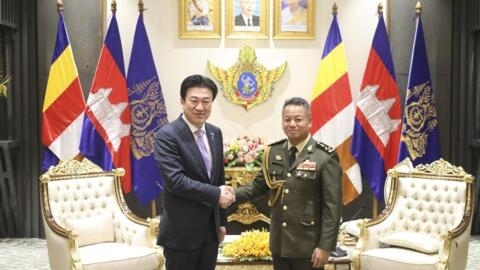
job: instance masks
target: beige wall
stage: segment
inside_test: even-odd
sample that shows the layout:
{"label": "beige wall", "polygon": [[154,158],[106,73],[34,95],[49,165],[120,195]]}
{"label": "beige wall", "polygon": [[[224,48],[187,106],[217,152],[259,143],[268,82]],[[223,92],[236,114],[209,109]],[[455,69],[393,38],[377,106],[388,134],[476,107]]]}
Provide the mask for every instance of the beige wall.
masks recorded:
{"label": "beige wall", "polygon": [[[331,8],[335,1],[338,6],[338,20],[342,37],[346,50],[351,88],[354,98],[358,93],[376,25],[378,20],[376,15],[378,0],[353,1],[349,0],[314,0],[316,4],[315,40],[234,39],[178,39],[178,0],[144,0],[145,11],[144,16],[145,25],[147,30],[166,102],[167,110],[170,121],[178,117],[181,112],[179,100],[179,86],[184,77],[194,73],[199,73],[211,76],[207,67],[207,60],[225,69],[236,62],[239,50],[244,44],[255,47],[258,61],[268,68],[273,68],[286,61],[287,67],[285,74],[275,85],[270,99],[248,111],[237,105],[232,104],[220,92],[215,102],[209,122],[221,127],[226,138],[242,134],[255,134],[273,140],[283,138],[280,119],[281,109],[284,100],[293,96],[300,96],[310,100],[318,66],[322,54],[326,36],[332,19]],[[127,0],[117,0],[117,18],[121,33],[127,71],[134,30],[138,16],[137,1]],[[104,0],[105,12],[105,26],[110,15],[109,1]],[[221,0],[223,11],[227,0]],[[270,38],[273,29],[268,32]],[[385,7],[386,1],[381,1]],[[272,11],[269,18],[273,18]],[[269,4],[273,7],[273,1]]]}

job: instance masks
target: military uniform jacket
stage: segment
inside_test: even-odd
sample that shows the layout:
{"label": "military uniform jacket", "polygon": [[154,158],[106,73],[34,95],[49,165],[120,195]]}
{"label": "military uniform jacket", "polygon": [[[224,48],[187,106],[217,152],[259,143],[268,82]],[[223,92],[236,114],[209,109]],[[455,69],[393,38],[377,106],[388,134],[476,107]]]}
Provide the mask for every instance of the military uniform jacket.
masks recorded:
{"label": "military uniform jacket", "polygon": [[[286,140],[271,144],[268,157],[264,162],[269,178],[274,181],[284,181],[283,187],[279,187],[277,199],[273,204],[271,209],[270,240],[270,247],[272,254],[290,258],[310,258],[316,246],[327,251],[335,249],[342,211],[342,171],[336,152],[331,147],[310,138],[293,164],[289,167],[287,155],[287,144]],[[237,188],[236,193],[237,202],[251,201],[270,191],[270,199],[274,198],[277,193],[277,189],[271,189],[266,181],[265,175],[261,171],[251,184]]]}

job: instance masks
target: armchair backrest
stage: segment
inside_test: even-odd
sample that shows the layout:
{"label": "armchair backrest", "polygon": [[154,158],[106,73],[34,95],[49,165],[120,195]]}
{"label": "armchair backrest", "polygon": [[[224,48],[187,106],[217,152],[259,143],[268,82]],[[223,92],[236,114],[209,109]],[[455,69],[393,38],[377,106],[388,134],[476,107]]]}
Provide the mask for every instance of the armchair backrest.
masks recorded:
{"label": "armchair backrest", "polygon": [[467,173],[460,167],[456,167],[441,159],[428,165],[420,165],[408,173],[392,169],[389,173],[391,188],[383,215],[388,217],[377,231],[380,238],[386,235],[397,232],[409,232],[426,234],[440,242],[442,233],[449,232],[457,234],[466,229],[469,224],[473,205],[473,176]]}
{"label": "armchair backrest", "polygon": [[460,167],[453,166],[442,158],[432,163],[425,165],[419,165],[409,170],[391,169],[388,174],[390,183],[385,207],[381,214],[371,220],[363,220],[360,224],[360,235],[352,257],[354,269],[376,270],[381,269],[465,269],[467,259],[470,231],[473,209],[473,185],[474,177],[466,172]]}
{"label": "armchair backrest", "polygon": [[[124,174],[124,169],[116,169],[110,172],[103,171],[100,167],[85,159],[83,163],[73,160],[65,162],[54,167],[40,177],[40,197],[47,244],[51,269],[84,269],[81,256],[88,253],[78,251],[80,247],[107,244],[119,244],[130,247],[145,247],[151,250],[137,249],[137,253],[122,257],[122,262],[129,263],[138,263],[144,259],[152,258],[152,265],[162,266],[163,257],[157,249],[155,242],[155,233],[158,226],[158,221],[154,219],[146,220],[138,217],[130,211],[124,199],[121,187],[121,178]],[[96,258],[98,264],[107,263],[108,258]],[[93,264],[91,258],[84,261]],[[121,254],[117,252],[117,262]]]}

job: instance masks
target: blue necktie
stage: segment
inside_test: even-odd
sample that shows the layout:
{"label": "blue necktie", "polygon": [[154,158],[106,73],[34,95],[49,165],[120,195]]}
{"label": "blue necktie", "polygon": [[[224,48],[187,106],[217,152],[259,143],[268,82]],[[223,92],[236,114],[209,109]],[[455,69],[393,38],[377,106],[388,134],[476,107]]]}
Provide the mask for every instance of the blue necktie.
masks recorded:
{"label": "blue necktie", "polygon": [[195,131],[195,133],[197,137],[197,144],[205,164],[206,170],[207,168],[208,175],[210,178],[211,170],[211,166],[210,156],[207,148],[204,141],[204,136],[205,132],[201,129]]}

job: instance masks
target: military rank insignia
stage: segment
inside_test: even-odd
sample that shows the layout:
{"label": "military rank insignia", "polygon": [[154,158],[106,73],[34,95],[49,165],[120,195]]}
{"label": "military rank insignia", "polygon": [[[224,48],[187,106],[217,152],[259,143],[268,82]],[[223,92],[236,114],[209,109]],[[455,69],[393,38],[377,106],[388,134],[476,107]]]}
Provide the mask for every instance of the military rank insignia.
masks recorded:
{"label": "military rank insignia", "polygon": [[269,70],[259,63],[258,63],[254,48],[248,46],[244,46],[240,50],[237,62],[226,70],[219,68],[208,61],[208,66],[209,70],[216,80],[222,84],[224,95],[230,102],[241,106],[248,110],[254,106],[265,102],[271,95],[273,88],[272,84],[280,79],[284,72],[286,67],[286,62],[276,68]]}

